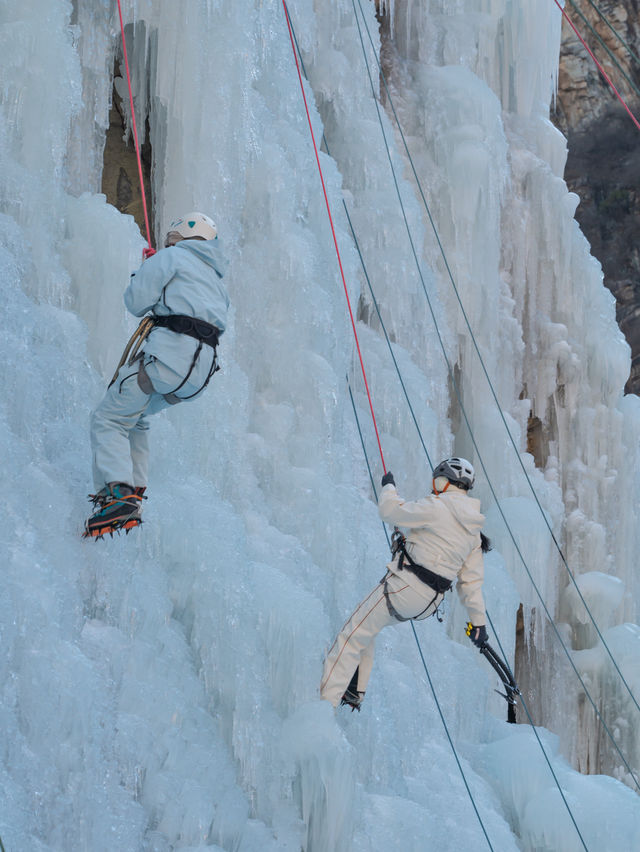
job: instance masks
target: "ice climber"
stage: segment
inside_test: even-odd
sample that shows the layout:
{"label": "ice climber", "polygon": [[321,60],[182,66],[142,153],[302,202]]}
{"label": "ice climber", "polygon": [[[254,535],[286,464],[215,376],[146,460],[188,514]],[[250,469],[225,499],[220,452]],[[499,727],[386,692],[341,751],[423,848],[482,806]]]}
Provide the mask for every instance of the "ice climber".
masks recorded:
{"label": "ice climber", "polygon": [[373,665],[375,636],[385,627],[399,621],[424,619],[435,613],[444,596],[455,580],[460,599],[467,609],[470,624],[467,633],[474,644],[480,648],[487,641],[486,614],[482,591],[484,567],[483,552],[490,548],[489,541],[480,533],[484,518],[480,511],[480,501],[468,496],[476,478],[472,465],[463,458],[448,458],[433,469],[432,494],[414,502],[403,501],[397,493],[393,473],[384,474],[378,504],[379,514],[383,521],[408,529],[406,539],[397,531],[394,535],[394,557],[387,567],[387,574],[354,611],[340,631],[325,660],[320,695],[335,707],[342,703],[360,710]]}
{"label": "ice climber", "polygon": [[226,325],[229,298],[222,280],[226,265],[214,222],[205,214],[194,212],[171,222],[165,241],[165,248],[148,257],[133,275],[124,295],[125,306],[133,315],[140,317],[150,312],[140,344],[120,366],[103,399],[92,413],[90,427],[95,495],[90,495],[96,509],[85,524],[85,536],[98,537],[118,529],[129,529],[141,523],[140,508],[147,482],[148,460],[148,417],[171,405],[200,396],[217,368],[216,347]]}

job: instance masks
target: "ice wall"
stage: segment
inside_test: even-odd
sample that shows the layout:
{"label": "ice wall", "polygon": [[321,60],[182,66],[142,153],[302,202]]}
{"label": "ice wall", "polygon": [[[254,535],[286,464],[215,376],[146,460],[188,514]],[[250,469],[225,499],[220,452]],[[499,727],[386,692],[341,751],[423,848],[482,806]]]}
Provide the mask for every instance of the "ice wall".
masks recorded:
{"label": "ice wall", "polygon": [[[89,482],[88,412],[100,397],[131,327],[120,298],[143,245],[137,226],[96,195],[118,29],[113,3],[10,0],[3,5],[0,158],[3,393],[0,402],[7,492],[0,530],[5,575],[0,603],[0,717],[0,834],[6,849],[63,850],[361,850],[448,848],[486,843],[448,744],[408,625],[381,635],[374,677],[362,714],[336,714],[316,698],[322,654],[351,608],[380,576],[387,559],[344,377],[350,376],[369,450],[373,446],[342,293],[281,5],[261,2],[124,3],[137,107],[148,112],[153,145],[157,238],[177,209],[201,207],[215,216],[230,257],[231,322],[222,347],[223,370],[204,398],[158,417],[152,428],[153,460],[145,523],[137,535],[93,545],[79,540]],[[360,333],[388,462],[409,497],[422,494],[428,469],[375,316],[340,200],[343,188],[399,363],[433,457],[467,446],[451,409],[448,379],[407,253],[364,70],[352,3],[299,0],[288,4],[310,75],[307,91],[318,137],[324,125],[332,155],[321,155],[351,297],[359,305]],[[429,61],[430,98],[459,99],[460,112],[446,110],[420,155],[436,183],[439,217],[476,314],[504,404],[522,443],[527,412],[518,385],[528,339],[521,316],[529,308],[505,279],[500,259],[502,214],[511,197],[509,129],[478,65],[447,69],[420,28],[410,30]],[[454,604],[445,621],[417,625],[428,665],[479,813],[494,849],[582,848],[545,765],[524,776],[512,767],[515,750],[491,673],[463,639],[464,614]],[[612,778],[584,778],[565,764],[550,734],[546,742],[591,849],[635,847],[640,824],[635,795]],[[449,355],[463,366],[464,396],[483,440],[492,433],[496,418],[471,381],[473,361],[410,181],[399,185]],[[498,31],[518,16],[510,5],[483,7],[470,21],[466,4],[449,11],[437,37],[454,46],[462,28],[493,82],[505,79]],[[524,594],[504,542],[487,560],[487,601],[509,657],[513,657],[513,615]],[[487,450],[517,522],[528,514],[504,442]],[[546,506],[556,523],[564,518],[560,477],[547,474]],[[521,728],[516,739],[529,764],[537,746],[530,728]],[[530,535],[534,566],[542,573],[547,549]],[[474,123],[458,135],[454,126],[468,99]],[[540,207],[522,198],[521,212],[539,227]],[[584,517],[607,528],[597,503]],[[432,22],[436,9],[405,6]],[[369,26],[375,28],[373,5],[362,5]],[[402,155],[390,136],[393,159],[401,165]],[[631,645],[613,619],[623,649]]]}
{"label": "ice wall", "polygon": [[[602,285],[602,272],[572,217],[577,201],[562,181],[566,142],[547,118],[557,70],[560,16],[551,3],[459,3],[454,12],[449,3],[394,4],[392,82],[397,86],[403,123],[421,167],[435,219],[479,347],[516,443],[524,450],[527,425],[534,430],[535,470],[530,456],[522,460],[572,572],[588,577],[600,571],[622,580],[625,591],[599,628],[637,619],[636,528],[625,485],[638,475],[638,399],[621,395],[629,368],[628,347],[615,322],[612,297]],[[460,334],[459,355],[464,396],[482,457],[533,577],[552,615],[569,626],[568,642],[576,650],[599,640],[593,627],[587,639],[581,626],[590,620],[551,541],[526,480],[489,398],[490,389],[470,344],[468,329],[446,279],[439,278],[452,327]],[[568,705],[562,698],[548,704],[544,695],[561,691],[575,711],[578,696],[561,685],[575,680],[559,647],[497,507],[490,507],[490,523],[523,600],[528,669],[519,673],[537,694],[537,715],[558,730]],[[615,757],[592,754],[587,744],[599,727],[590,709],[573,739],[565,735],[562,746],[577,764],[615,771]],[[605,694],[620,679],[604,650],[597,691]],[[605,700],[600,708],[612,723],[617,713]],[[625,742],[627,752],[636,754],[637,743],[633,734]],[[602,588],[586,602],[597,609]],[[457,442],[465,449],[469,442],[462,429]],[[569,586],[564,606],[560,594]]]}

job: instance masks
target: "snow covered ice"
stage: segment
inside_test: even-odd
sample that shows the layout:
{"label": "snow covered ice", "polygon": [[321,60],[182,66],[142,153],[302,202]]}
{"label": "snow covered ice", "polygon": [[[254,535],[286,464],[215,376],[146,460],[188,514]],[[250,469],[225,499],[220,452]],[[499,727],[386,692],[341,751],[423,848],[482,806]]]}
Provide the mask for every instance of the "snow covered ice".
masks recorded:
{"label": "snow covered ice", "polygon": [[[79,539],[91,487],[88,420],[135,324],[123,309],[122,293],[145,244],[138,227],[100,195],[102,158],[119,29],[116,5],[106,0],[4,0],[0,22],[0,249],[3,483],[0,619],[0,836],[7,852],[220,850],[338,852],[475,848],[602,851],[640,848],[640,806],[635,784],[586,704],[505,525],[506,519],[542,597],[628,763],[640,774],[637,713],[550,540],[553,529],[610,649],[635,695],[640,695],[637,534],[639,400],[622,394],[630,353],[615,323],[615,306],[573,217],[576,201],[562,181],[566,142],[547,120],[560,39],[559,10],[547,1],[474,0],[390,2],[392,41],[385,59],[391,92],[461,298],[511,434],[544,510],[543,520],[493,400],[387,106],[381,117],[421,272],[483,464],[464,425],[412,254],[373,99],[360,34],[378,93],[378,26],[369,0],[291,0],[288,6],[309,77],[305,87],[317,140],[325,133],[330,152],[320,155],[386,459],[403,493],[415,499],[428,487],[429,470],[364,277],[342,203],[345,199],[395,356],[433,461],[454,451],[473,459],[494,551],[486,559],[487,607],[507,658],[515,659],[517,606],[523,605],[520,685],[575,822],[574,826],[530,725],[508,726],[494,674],[464,638],[465,614],[452,599],[443,626],[433,618],[415,628],[481,823],[451,752],[409,624],[381,633],[371,685],[361,714],[335,713],[317,695],[323,653],[347,614],[382,572],[387,556],[345,378],[348,373],[376,484],[381,472],[281,2],[215,0],[173,4],[144,0],[123,3],[140,131],[148,114],[154,161],[155,237],[182,211],[199,208],[215,217],[230,257],[231,323],[219,349],[223,366],[203,398],[154,418],[149,498],[140,531],[94,545]],[[526,454],[529,413],[541,426],[537,456]]]}

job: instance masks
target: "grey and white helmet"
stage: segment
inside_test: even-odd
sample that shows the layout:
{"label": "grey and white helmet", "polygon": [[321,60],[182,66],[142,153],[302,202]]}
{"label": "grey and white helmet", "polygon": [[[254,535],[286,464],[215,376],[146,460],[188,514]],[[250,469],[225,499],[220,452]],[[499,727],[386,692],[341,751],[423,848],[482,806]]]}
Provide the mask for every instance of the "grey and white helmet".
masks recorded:
{"label": "grey and white helmet", "polygon": [[470,462],[464,458],[454,457],[442,461],[433,471],[433,479],[435,480],[439,477],[444,477],[456,486],[469,490],[473,487],[475,480],[475,474],[474,469]]}

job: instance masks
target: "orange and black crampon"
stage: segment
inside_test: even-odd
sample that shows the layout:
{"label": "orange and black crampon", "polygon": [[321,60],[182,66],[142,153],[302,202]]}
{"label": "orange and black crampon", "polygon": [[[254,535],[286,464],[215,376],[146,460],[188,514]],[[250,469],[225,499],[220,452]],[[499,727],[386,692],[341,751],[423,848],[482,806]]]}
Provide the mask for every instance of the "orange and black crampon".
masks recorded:
{"label": "orange and black crampon", "polygon": [[144,488],[133,488],[125,483],[111,483],[97,494],[89,495],[89,499],[97,509],[86,522],[83,537],[92,537],[99,541],[104,535],[122,531],[128,533],[130,529],[141,525],[140,509]]}

